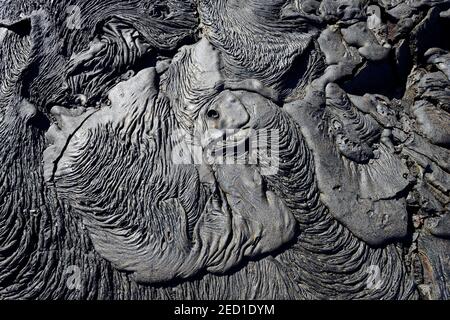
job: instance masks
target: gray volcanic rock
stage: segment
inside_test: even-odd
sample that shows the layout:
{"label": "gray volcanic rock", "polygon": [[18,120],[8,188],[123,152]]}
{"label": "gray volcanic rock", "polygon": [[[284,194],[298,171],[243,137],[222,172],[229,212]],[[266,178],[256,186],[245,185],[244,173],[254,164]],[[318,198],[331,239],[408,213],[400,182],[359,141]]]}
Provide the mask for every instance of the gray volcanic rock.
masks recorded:
{"label": "gray volcanic rock", "polygon": [[80,0],[76,1],[0,0],[0,299],[450,299],[450,43],[448,36],[450,0],[375,1],[357,0]]}

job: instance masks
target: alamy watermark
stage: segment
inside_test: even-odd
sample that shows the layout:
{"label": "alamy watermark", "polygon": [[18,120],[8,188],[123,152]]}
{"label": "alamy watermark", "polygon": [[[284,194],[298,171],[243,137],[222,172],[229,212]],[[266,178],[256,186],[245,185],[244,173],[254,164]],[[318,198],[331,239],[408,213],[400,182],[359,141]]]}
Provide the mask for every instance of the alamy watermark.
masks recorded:
{"label": "alamy watermark", "polygon": [[224,130],[214,129],[210,129],[200,133],[194,129],[191,133],[182,130],[178,130],[172,134],[172,139],[175,143],[175,147],[172,151],[172,162],[175,164],[189,164],[200,165],[204,164],[213,165],[251,165],[259,167],[262,175],[268,176],[277,174],[280,163],[279,153],[280,139],[279,131],[266,129],[259,130],[247,129],[228,129]]}
{"label": "alamy watermark", "polygon": [[81,270],[78,266],[72,265],[65,269],[64,274],[65,275],[67,275],[66,284],[67,288],[70,290],[77,290],[77,291],[81,290],[82,283]]}

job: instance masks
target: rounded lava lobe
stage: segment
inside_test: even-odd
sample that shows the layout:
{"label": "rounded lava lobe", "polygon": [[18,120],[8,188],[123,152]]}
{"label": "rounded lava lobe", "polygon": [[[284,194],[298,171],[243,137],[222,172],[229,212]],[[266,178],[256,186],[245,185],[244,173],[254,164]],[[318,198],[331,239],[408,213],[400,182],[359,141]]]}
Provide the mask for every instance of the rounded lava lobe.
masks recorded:
{"label": "rounded lava lobe", "polygon": [[[210,148],[222,140],[228,141],[227,147],[231,147],[231,143],[235,143],[235,145],[240,145],[248,139],[260,129],[265,130],[273,120],[275,112],[280,108],[266,97],[257,93],[240,89],[234,90],[226,90],[219,94],[214,103],[204,111],[201,122],[206,126],[201,125],[202,131],[202,144],[204,148]],[[261,90],[268,90],[265,87]]]}
{"label": "rounded lava lobe", "polygon": [[217,100],[206,112],[206,121],[209,129],[238,129],[243,127],[250,121],[250,116],[246,109],[240,100],[238,95],[228,89],[220,94]]}
{"label": "rounded lava lobe", "polygon": [[273,103],[262,95],[252,92],[242,90],[232,91],[233,96],[238,102],[240,112],[237,112],[236,104],[232,105],[234,109],[229,109],[224,115],[227,119],[221,122],[222,127],[219,128],[222,130],[229,130],[233,132],[238,140],[247,139],[250,132],[257,133],[255,131],[267,129],[268,125],[273,121],[274,116],[278,109],[278,106]]}
{"label": "rounded lava lobe", "polygon": [[[230,205],[233,230],[233,239],[232,244],[235,252],[241,252],[242,256],[255,258],[257,256],[275,251],[287,243],[295,236],[296,222],[290,211],[281,200],[267,189],[258,167],[248,163],[228,164],[216,164],[213,169],[218,185],[223,192],[223,201]],[[241,143],[249,137],[249,131],[267,128],[270,121],[275,116],[278,107],[269,100],[256,93],[241,90],[231,91],[227,90],[221,93],[215,103],[204,112],[205,120],[207,126],[206,131],[220,132],[224,134],[233,131],[233,140],[227,135],[227,141],[238,140],[233,142]],[[214,268],[215,272],[222,272],[239,262],[241,258],[232,257],[227,260],[216,264],[221,267]]]}
{"label": "rounded lava lobe", "polygon": [[331,83],[326,86],[325,93],[328,101],[332,100],[335,103],[339,102],[340,103],[344,103],[345,96],[345,92],[336,84],[335,83]]}

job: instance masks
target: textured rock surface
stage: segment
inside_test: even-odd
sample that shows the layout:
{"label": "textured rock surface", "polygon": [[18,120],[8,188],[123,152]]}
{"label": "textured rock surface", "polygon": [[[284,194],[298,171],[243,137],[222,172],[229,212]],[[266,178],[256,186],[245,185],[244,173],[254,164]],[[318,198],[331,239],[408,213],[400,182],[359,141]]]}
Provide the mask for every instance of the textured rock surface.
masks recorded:
{"label": "textured rock surface", "polygon": [[0,299],[450,299],[450,43],[450,1],[323,0],[0,0]]}

